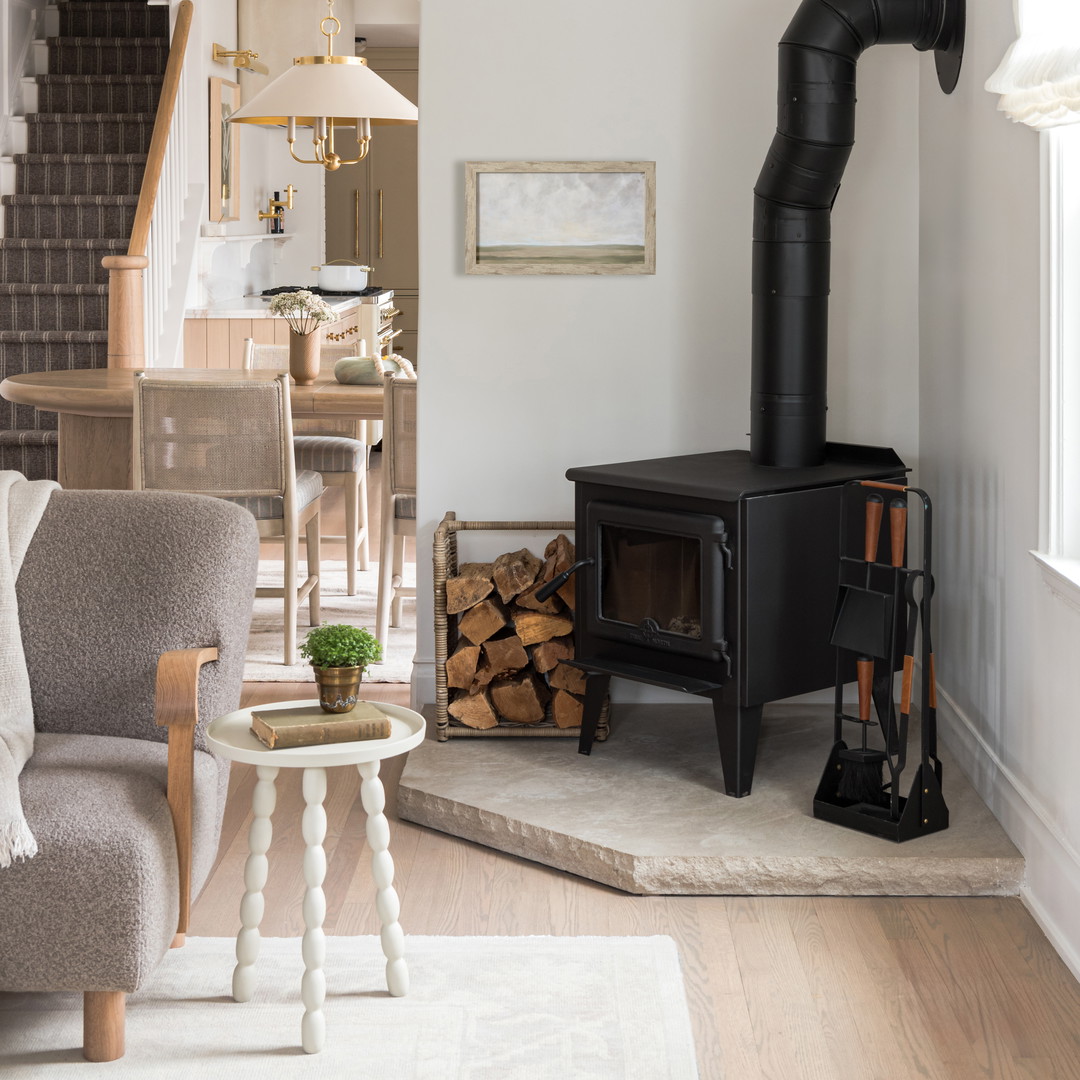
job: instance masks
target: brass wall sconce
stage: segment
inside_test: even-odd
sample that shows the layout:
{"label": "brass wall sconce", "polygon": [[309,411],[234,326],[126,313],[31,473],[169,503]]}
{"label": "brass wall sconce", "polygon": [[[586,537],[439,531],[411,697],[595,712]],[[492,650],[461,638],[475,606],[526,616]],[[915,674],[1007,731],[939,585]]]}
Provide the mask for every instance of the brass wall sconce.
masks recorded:
{"label": "brass wall sconce", "polygon": [[269,75],[269,68],[258,59],[259,54],[251,50],[239,50],[231,51],[227,50],[221,45],[213,42],[212,49],[212,58],[214,62],[225,63],[229,58],[233,58],[233,66],[240,69],[263,75]]}
{"label": "brass wall sconce", "polygon": [[258,221],[270,219],[281,220],[285,210],[293,210],[293,197],[297,191],[292,184],[288,184],[285,189],[286,199],[280,200],[269,198],[268,203],[269,211],[258,211]]}

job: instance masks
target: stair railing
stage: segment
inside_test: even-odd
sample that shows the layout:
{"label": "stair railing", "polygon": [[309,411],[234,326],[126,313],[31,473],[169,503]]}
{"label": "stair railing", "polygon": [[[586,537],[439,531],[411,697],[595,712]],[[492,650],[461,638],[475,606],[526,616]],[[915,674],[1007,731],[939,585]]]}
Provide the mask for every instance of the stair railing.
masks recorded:
{"label": "stair railing", "polygon": [[[186,157],[186,104],[181,90],[184,79],[183,64],[194,9],[191,0],[184,0],[179,4],[127,254],[103,257],[102,264],[109,272],[108,333],[108,367],[129,369],[145,367],[147,331],[151,342],[158,348],[167,316],[169,296],[186,199],[187,176]],[[144,291],[143,271],[150,265],[149,288]]]}

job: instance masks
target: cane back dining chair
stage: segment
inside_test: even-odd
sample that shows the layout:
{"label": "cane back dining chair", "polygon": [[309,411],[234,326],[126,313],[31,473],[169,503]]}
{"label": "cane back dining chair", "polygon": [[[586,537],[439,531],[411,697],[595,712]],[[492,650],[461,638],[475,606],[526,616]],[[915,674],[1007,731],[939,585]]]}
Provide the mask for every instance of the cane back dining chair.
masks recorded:
{"label": "cane back dining chair", "polygon": [[389,625],[400,626],[402,598],[416,596],[415,587],[402,585],[406,537],[416,537],[417,450],[416,443],[416,379],[388,374],[384,375],[381,532],[376,627],[378,641],[385,642]]}
{"label": "cane back dining chair", "polygon": [[[311,626],[320,624],[320,517],[322,481],[318,472],[295,470],[288,375],[262,380],[224,380],[207,383],[139,373],[135,380],[133,488],[178,491],[224,498],[251,511],[261,538],[283,540],[283,587],[257,587],[256,597],[281,597],[284,601],[284,662],[287,667],[296,661],[297,608],[307,599]],[[297,569],[301,526],[307,535],[307,575],[300,581]]]}
{"label": "cane back dining chair", "polygon": [[[343,487],[345,495],[345,535],[322,535],[324,540],[344,543],[346,550],[347,592],[351,597],[357,593],[356,572],[369,570],[368,466],[370,446],[379,441],[379,421],[332,419],[303,419],[294,421],[294,441],[296,469],[321,473],[325,485]],[[268,369],[287,371],[289,366],[289,349],[287,345],[261,344],[248,337],[245,341],[243,365],[245,369]],[[324,343],[321,347],[321,356],[324,363],[356,354],[357,345],[330,346]]]}

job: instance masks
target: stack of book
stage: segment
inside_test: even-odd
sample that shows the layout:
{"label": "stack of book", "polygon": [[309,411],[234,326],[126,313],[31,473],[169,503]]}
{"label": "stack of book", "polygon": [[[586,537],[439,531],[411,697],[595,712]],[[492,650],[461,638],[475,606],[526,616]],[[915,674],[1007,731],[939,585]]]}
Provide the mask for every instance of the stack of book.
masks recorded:
{"label": "stack of book", "polygon": [[251,710],[251,731],[268,749],[273,749],[388,738],[391,733],[391,719],[374,705],[368,702],[358,702],[351,712],[339,714],[326,713],[319,705],[287,709],[269,708]]}

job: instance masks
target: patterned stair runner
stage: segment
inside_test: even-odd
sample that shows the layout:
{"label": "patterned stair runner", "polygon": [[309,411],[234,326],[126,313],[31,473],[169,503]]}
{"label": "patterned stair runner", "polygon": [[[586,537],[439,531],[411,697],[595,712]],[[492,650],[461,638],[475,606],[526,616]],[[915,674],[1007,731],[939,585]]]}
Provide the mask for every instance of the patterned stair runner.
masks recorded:
{"label": "patterned stair runner", "polygon": [[[4,226],[0,246],[0,379],[19,372],[106,367],[107,274],[100,265],[103,256],[126,252],[168,51],[168,8],[137,0],[59,0],[60,35],[48,39],[48,74],[37,76],[39,112],[27,116],[28,152],[14,156],[16,193],[0,197]],[[17,469],[32,479],[56,477],[56,415],[0,400],[0,469]]]}

